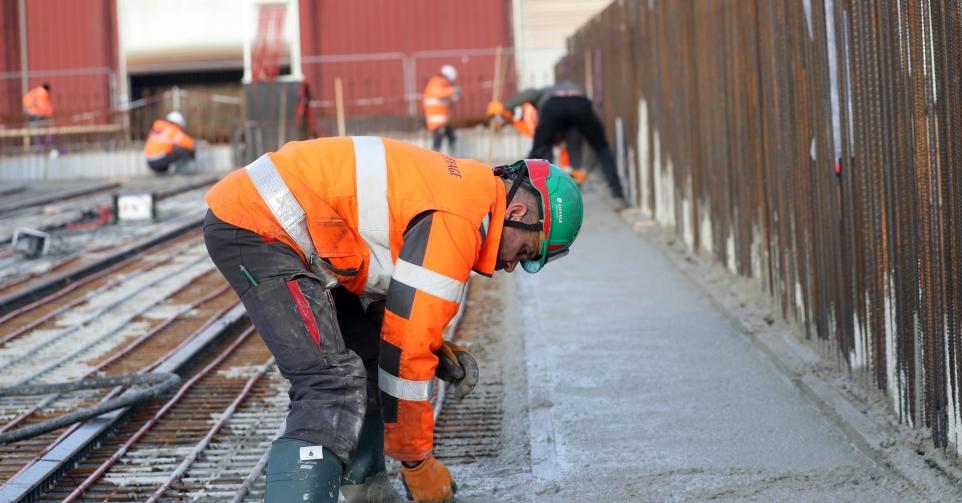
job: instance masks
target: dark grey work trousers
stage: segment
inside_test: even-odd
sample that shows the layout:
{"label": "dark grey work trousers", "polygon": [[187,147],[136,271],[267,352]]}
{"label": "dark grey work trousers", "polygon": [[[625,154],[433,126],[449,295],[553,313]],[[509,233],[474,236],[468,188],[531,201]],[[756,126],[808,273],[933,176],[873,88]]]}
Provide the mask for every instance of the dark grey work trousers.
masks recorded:
{"label": "dark grey work trousers", "polygon": [[291,402],[284,435],[329,448],[348,466],[357,442],[366,411],[378,412],[377,365],[383,302],[374,304],[365,311],[357,297],[343,288],[326,289],[324,281],[309,270],[295,251],[283,242],[268,240],[254,233],[221,221],[209,210],[204,225],[205,242],[214,263],[240,297],[258,333],[274,356],[280,372],[290,383],[289,395]]}
{"label": "dark grey work trousers", "polygon": [[[601,165],[602,171],[610,187],[613,196],[620,198],[624,196],[617,170],[615,160],[605,136],[604,126],[594,111],[590,100],[581,96],[557,96],[547,100],[538,111],[538,124],[534,133],[533,143],[529,158],[553,160],[552,148],[556,139],[561,135],[572,130],[579,132],[593,149]],[[572,137],[571,142],[580,142],[580,138]],[[577,153],[580,162],[580,144]]]}
{"label": "dark grey work trousers", "polygon": [[454,148],[456,142],[456,138],[454,128],[449,125],[445,125],[436,129],[432,133],[432,149],[436,151],[440,151],[444,137],[448,138],[448,144],[450,149]]}
{"label": "dark grey work trousers", "polygon": [[181,147],[175,146],[173,150],[168,154],[160,158],[148,160],[148,167],[155,172],[160,173],[164,173],[168,172],[170,166],[175,163],[195,158],[195,152]]}

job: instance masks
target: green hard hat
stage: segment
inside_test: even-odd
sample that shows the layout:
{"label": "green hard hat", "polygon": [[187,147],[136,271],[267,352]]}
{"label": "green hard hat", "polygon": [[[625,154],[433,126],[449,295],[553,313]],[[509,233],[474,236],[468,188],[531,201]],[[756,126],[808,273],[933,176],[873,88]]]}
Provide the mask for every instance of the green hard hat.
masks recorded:
{"label": "green hard hat", "polygon": [[540,253],[536,258],[522,261],[521,265],[529,273],[536,273],[548,262],[566,255],[580,230],[583,220],[583,202],[579,188],[572,178],[561,168],[544,160],[536,159],[527,159],[505,167],[508,171],[526,175],[525,185],[540,195],[542,205],[540,209],[541,223],[539,230],[543,233]]}

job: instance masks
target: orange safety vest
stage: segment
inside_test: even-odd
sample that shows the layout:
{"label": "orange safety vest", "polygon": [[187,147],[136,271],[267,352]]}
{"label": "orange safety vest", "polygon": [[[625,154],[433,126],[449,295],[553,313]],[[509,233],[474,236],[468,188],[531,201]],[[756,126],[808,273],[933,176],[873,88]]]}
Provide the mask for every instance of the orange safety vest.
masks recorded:
{"label": "orange safety vest", "polygon": [[[432,452],[434,420],[429,400],[438,358],[432,353],[442,345],[442,331],[458,310],[471,270],[487,275],[494,274],[505,211],[505,187],[489,166],[473,160],[453,158],[403,142],[376,137],[337,137],[293,142],[228,175],[206,194],[206,203],[219,219],[263,236],[283,241],[301,254],[308,266],[337,278],[341,286],[358,295],[370,297],[388,296],[382,328],[379,387],[390,398],[381,402],[385,412],[385,454],[397,459],[410,461],[423,459]],[[431,232],[416,260],[400,258],[408,225],[427,212],[432,212]],[[392,306],[392,299],[406,294],[403,310]]]}
{"label": "orange safety vest", "polygon": [[52,117],[53,113],[53,108],[50,99],[49,92],[41,86],[32,89],[26,94],[22,98],[23,107],[26,114],[30,116],[43,117]]}
{"label": "orange safety vest", "polygon": [[450,108],[451,100],[455,93],[455,88],[444,76],[436,75],[430,79],[423,93],[423,105],[427,129],[433,131],[448,124],[450,119]]}
{"label": "orange safety vest", "polygon": [[521,105],[521,117],[516,121],[512,116],[512,122],[514,126],[520,133],[529,138],[533,138],[538,122],[537,110],[533,104],[527,102]]}
{"label": "orange safety vest", "polygon": [[191,151],[194,147],[194,140],[188,135],[176,124],[162,119],[159,119],[154,121],[143,151],[147,160],[154,160],[162,158],[169,154],[173,151],[175,145]]}

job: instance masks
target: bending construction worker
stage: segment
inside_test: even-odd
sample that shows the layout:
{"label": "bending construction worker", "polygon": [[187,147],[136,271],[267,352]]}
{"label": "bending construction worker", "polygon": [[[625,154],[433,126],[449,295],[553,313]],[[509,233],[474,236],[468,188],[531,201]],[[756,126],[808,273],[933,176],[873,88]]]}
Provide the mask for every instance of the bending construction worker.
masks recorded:
{"label": "bending construction worker", "polygon": [[160,174],[172,174],[175,170],[177,165],[195,157],[194,140],[184,132],[185,121],[181,113],[177,111],[172,111],[163,119],[154,120],[144,148],[144,154],[150,169]]}
{"label": "bending construction worker", "polygon": [[435,376],[455,384],[453,397],[464,397],[478,381],[477,365],[466,349],[442,339],[442,331],[458,310],[471,270],[490,277],[496,270],[513,271],[519,263],[528,273],[540,270],[546,263],[567,253],[581,226],[584,207],[577,186],[561,169],[542,160],[527,160],[494,169],[477,161],[453,158],[398,141],[376,137],[336,137],[291,143],[226,176],[205,196],[210,209],[204,227],[205,241],[214,263],[238,293],[252,321],[290,384],[291,403],[283,435],[272,443],[267,469],[266,501],[336,502],[339,488],[350,502],[402,501],[385,474],[384,455],[403,461],[400,474],[411,499],[421,502],[452,502],[456,486],[447,468],[432,455],[434,423],[430,401]]}
{"label": "bending construction worker", "polygon": [[[49,83],[44,82],[43,84],[32,89],[22,97],[23,110],[27,118],[29,127],[33,128],[49,126],[53,115],[53,108],[50,95],[51,91],[51,87]],[[41,143],[52,144],[52,135],[46,135],[45,140]]]}
{"label": "bending construction worker", "polygon": [[458,77],[457,69],[450,65],[443,65],[440,70],[440,74],[433,76],[429,81],[423,93],[423,104],[427,130],[432,131],[433,150],[440,151],[444,136],[448,139],[449,149],[453,150],[456,139],[453,129],[450,124],[450,106],[460,98],[460,88],[455,85]]}
{"label": "bending construction worker", "polygon": [[[503,105],[497,102],[491,102],[488,107],[488,115],[494,118],[496,126],[500,128],[505,123],[509,123],[520,133],[532,140],[538,123],[537,109],[531,104],[526,102],[512,110],[504,109]],[[580,168],[581,164],[581,138],[577,130],[572,129],[556,138],[554,146],[560,146],[560,156],[558,164],[580,185],[585,181],[586,177],[584,170]]]}
{"label": "bending construction worker", "polygon": [[583,135],[598,157],[614,198],[624,204],[624,195],[616,168],[615,160],[605,136],[604,127],[593,109],[592,103],[586,96],[583,90],[574,83],[564,82],[542,89],[527,89],[511,97],[502,104],[493,103],[487,108],[490,115],[499,115],[506,110],[512,110],[527,103],[536,107],[538,120],[529,157],[552,160],[552,148],[559,136],[573,129]]}

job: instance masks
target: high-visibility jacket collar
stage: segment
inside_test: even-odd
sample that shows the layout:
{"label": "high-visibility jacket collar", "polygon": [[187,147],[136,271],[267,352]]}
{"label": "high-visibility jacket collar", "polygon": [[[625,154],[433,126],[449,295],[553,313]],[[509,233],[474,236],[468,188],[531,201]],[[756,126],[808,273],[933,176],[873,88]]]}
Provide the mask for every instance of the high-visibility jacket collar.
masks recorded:
{"label": "high-visibility jacket collar", "polygon": [[495,270],[501,240],[506,209],[506,193],[503,181],[498,178],[494,178],[496,197],[492,204],[489,215],[485,219],[487,226],[485,230],[486,234],[479,257],[473,269],[477,273],[491,277]]}

